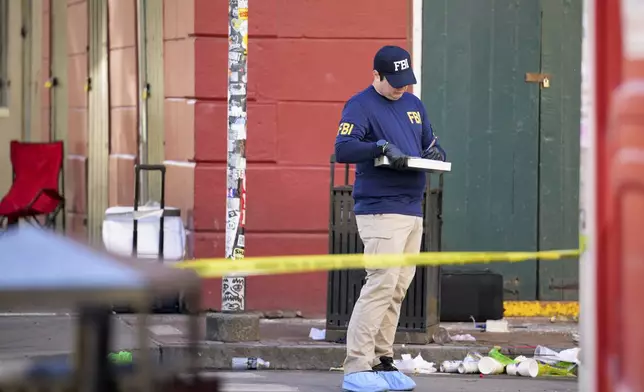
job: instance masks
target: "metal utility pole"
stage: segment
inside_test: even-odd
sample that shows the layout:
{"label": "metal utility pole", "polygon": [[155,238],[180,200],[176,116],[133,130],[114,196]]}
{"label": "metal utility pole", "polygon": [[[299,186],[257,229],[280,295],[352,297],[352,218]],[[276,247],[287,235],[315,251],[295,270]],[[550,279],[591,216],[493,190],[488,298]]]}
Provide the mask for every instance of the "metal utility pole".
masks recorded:
{"label": "metal utility pole", "polygon": [[[248,38],[248,0],[229,0],[229,21],[228,74],[228,107],[227,152],[226,239],[225,254],[228,259],[240,259],[244,258],[245,244],[246,186],[246,150],[247,128],[247,60]],[[222,284],[222,312],[243,312],[245,308],[245,277],[241,276],[223,277]]]}

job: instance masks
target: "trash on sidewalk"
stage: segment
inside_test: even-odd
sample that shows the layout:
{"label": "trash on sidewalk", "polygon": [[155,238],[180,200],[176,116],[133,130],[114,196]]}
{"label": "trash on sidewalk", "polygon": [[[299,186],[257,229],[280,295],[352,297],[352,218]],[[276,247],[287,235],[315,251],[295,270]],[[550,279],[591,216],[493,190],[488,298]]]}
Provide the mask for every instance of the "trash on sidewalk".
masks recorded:
{"label": "trash on sidewalk", "polygon": [[473,323],[473,327],[478,330],[483,330],[484,332],[486,327],[485,323],[478,323],[477,325],[476,319],[473,317],[475,316],[470,316],[470,320],[471,319]]}
{"label": "trash on sidewalk", "polygon": [[326,336],[326,329],[311,328],[309,335],[309,339],[310,338],[317,341],[324,340]]}
{"label": "trash on sidewalk", "polygon": [[505,366],[494,358],[487,356],[481,359],[478,364],[479,372],[484,375],[499,374],[503,373]]}
{"label": "trash on sidewalk", "polygon": [[578,357],[579,352],[579,348],[573,348],[560,351],[562,352],[557,352],[544,346],[537,346],[535,350],[534,357],[537,360],[544,363],[552,365],[556,364],[559,362],[564,362],[578,364],[580,363]]}
{"label": "trash on sidewalk", "polygon": [[567,323],[574,322],[578,322],[579,320],[578,316],[574,315],[575,316],[557,315],[550,317],[550,322],[553,323],[558,322]]}
{"label": "trash on sidewalk", "polygon": [[108,355],[108,359],[114,363],[121,364],[127,363],[131,363],[132,361],[132,353],[128,351],[120,351],[117,353],[109,353]]}
{"label": "trash on sidewalk", "polygon": [[451,342],[452,340],[450,336],[448,331],[444,328],[440,327],[432,334],[432,339],[434,343],[441,345],[443,345]]}
{"label": "trash on sidewalk", "polygon": [[420,354],[414,358],[409,354],[402,354],[401,360],[394,360],[394,366],[400,371],[404,373],[429,374],[434,373],[438,370],[434,367],[434,363],[425,361]]}
{"label": "trash on sidewalk", "polygon": [[461,335],[457,335],[451,336],[451,340],[454,341],[476,341],[476,338],[470,334],[459,334]]}
{"label": "trash on sidewalk", "polygon": [[481,331],[486,332],[491,332],[504,333],[509,332],[509,325],[507,319],[495,320],[488,320],[484,323],[477,323],[475,318],[471,315],[470,318],[472,320],[474,328]]}
{"label": "trash on sidewalk", "polygon": [[479,373],[478,365],[480,360],[483,356],[477,352],[469,352],[466,356],[463,361],[458,368],[458,373],[463,374],[472,374]]}
{"label": "trash on sidewalk", "polygon": [[488,354],[488,356],[492,358],[504,366],[511,364],[516,362],[517,361],[506,356],[500,352],[501,348],[502,347],[496,346],[490,350]]}
{"label": "trash on sidewalk", "polygon": [[578,356],[579,348],[563,350],[559,353],[544,346],[537,346],[533,359],[523,356],[519,356],[513,359],[501,353],[501,347],[495,346],[485,355],[475,352],[469,352],[463,360],[443,361],[439,368],[440,372],[445,373],[475,374],[490,375],[505,373],[509,375],[526,377],[549,376],[563,376],[574,377],[579,363]]}
{"label": "trash on sidewalk", "polygon": [[[568,349],[558,352],[543,346],[537,346],[533,357],[519,356],[512,358],[502,353],[500,346],[495,346],[486,354],[482,354],[476,351],[471,351],[462,359],[445,360],[436,368],[435,363],[426,361],[419,353],[415,358],[410,354],[402,354],[400,359],[394,360],[394,366],[403,373],[420,374],[429,374],[437,372],[449,374],[475,374],[486,375],[507,374],[513,376],[531,377],[546,376],[555,376],[576,377],[577,368],[580,362],[578,358],[579,348]],[[342,367],[329,369],[331,371],[343,371]]]}
{"label": "trash on sidewalk", "polygon": [[260,358],[250,357],[236,357],[232,359],[232,370],[254,370],[265,369],[270,367],[270,362],[264,360]]}
{"label": "trash on sidewalk", "polygon": [[564,350],[557,352],[544,346],[537,346],[535,350],[534,358],[540,362],[539,367],[539,373],[544,375],[563,376],[575,376],[580,363],[578,355],[579,355],[579,347]]}
{"label": "trash on sidewalk", "polygon": [[512,363],[506,366],[506,373],[509,375],[517,375],[527,377],[536,377],[539,372],[539,365],[536,360],[532,359],[524,358],[526,359],[517,363]]}
{"label": "trash on sidewalk", "polygon": [[462,361],[443,361],[439,367],[439,371],[443,373],[457,373],[460,365],[464,362]]}
{"label": "trash on sidewalk", "polygon": [[488,332],[504,333],[509,332],[508,325],[508,321],[504,319],[500,320],[487,320],[485,324],[485,331]]}
{"label": "trash on sidewalk", "polygon": [[432,338],[434,343],[441,345],[447,344],[456,341],[476,341],[476,338],[470,334],[463,334],[452,336],[451,337],[449,333],[446,329],[441,327],[437,331],[433,333]]}

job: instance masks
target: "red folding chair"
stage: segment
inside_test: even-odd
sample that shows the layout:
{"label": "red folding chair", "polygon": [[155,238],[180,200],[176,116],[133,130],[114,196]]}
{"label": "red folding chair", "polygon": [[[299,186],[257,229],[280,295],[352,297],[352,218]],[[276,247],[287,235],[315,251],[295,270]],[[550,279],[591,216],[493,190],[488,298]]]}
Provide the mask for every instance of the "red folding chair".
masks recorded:
{"label": "red folding chair", "polygon": [[[0,202],[0,227],[4,226],[5,221],[9,224],[16,224],[21,217],[30,223],[45,228],[54,228],[58,213],[64,208],[64,198],[59,191],[59,181],[62,170],[63,158],[63,142],[59,141],[47,143],[33,143],[12,141],[10,147],[10,154],[13,171],[13,182],[11,188]],[[37,218],[41,216],[42,222]]]}

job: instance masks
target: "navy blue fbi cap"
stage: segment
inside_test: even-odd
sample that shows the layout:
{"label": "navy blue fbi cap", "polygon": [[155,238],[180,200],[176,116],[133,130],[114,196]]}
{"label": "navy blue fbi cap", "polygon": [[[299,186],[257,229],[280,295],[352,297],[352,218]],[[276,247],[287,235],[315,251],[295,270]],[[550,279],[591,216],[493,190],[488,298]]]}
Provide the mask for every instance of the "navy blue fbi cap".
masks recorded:
{"label": "navy blue fbi cap", "polygon": [[374,58],[374,68],[379,74],[384,76],[391,86],[395,88],[401,88],[408,85],[412,85],[417,83],[411,64],[410,54],[403,48],[396,46],[383,46],[376,54]]}

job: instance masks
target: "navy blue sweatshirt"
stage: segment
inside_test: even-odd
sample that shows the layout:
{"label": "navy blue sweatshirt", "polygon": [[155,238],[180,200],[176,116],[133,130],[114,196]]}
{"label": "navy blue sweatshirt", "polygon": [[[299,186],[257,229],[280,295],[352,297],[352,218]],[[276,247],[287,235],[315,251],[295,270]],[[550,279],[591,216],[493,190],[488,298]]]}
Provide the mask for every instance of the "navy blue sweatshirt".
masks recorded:
{"label": "navy blue sweatshirt", "polygon": [[356,163],[356,175],[353,192],[355,202],[354,211],[355,215],[368,214],[386,214],[391,213],[422,217],[423,194],[426,183],[426,174],[418,171],[400,171],[388,168],[374,166],[374,159],[382,155],[382,149],[375,144],[379,140],[384,140],[397,146],[401,151],[409,156],[420,157],[423,151],[429,147],[434,138],[433,131],[422,102],[413,94],[405,93],[396,101],[390,100],[379,94],[374,87],[370,86],[349,99],[344,106],[335,143],[335,155],[338,163]]}

